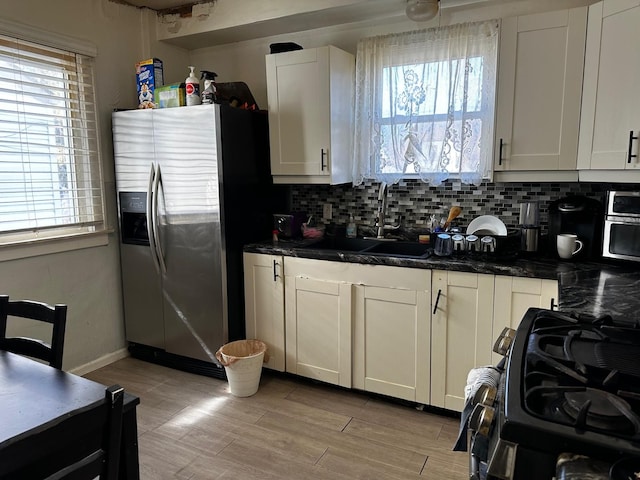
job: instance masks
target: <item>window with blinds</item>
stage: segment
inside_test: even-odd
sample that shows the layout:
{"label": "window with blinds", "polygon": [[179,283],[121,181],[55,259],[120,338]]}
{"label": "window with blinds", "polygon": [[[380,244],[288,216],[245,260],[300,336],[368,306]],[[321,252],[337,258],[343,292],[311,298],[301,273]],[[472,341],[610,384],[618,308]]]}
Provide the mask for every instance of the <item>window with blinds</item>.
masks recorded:
{"label": "window with blinds", "polygon": [[99,154],[92,64],[94,59],[88,56],[0,35],[0,245],[43,239],[87,234],[104,230],[104,213],[101,168]]}

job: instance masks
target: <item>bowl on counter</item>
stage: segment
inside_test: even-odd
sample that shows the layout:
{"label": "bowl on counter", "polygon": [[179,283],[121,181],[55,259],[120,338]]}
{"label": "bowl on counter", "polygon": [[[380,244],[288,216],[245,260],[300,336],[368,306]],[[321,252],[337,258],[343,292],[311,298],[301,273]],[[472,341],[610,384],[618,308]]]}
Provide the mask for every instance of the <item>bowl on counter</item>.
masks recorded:
{"label": "bowl on counter", "polygon": [[325,229],[325,225],[309,226],[308,227],[307,223],[303,223],[301,227],[302,234],[303,238],[308,239],[320,239],[324,237]]}

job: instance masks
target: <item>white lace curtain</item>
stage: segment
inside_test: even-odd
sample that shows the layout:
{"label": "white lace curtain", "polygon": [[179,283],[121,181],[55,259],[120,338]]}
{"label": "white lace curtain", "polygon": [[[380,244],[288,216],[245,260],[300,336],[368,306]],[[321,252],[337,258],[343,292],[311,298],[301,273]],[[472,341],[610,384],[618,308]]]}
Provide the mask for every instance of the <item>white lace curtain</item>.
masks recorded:
{"label": "white lace curtain", "polygon": [[358,45],[356,63],[355,133],[353,155],[353,183],[359,186],[365,179],[393,184],[404,178],[418,177],[430,185],[438,185],[451,176],[460,178],[462,182],[477,185],[490,176],[492,159],[498,35],[498,20],[483,21],[361,39]]}

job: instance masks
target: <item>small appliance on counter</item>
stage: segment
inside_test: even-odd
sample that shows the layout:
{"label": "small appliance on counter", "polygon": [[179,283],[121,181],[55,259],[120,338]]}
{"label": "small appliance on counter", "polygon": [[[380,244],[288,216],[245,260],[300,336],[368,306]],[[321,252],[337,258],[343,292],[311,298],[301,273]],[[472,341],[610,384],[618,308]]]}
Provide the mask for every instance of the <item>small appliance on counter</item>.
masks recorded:
{"label": "small appliance on counter", "polygon": [[302,232],[301,228],[303,223],[307,221],[307,214],[303,212],[295,212],[288,214],[273,214],[274,224],[274,230],[278,230],[278,237],[285,240],[299,238],[302,236]]}
{"label": "small appliance on counter", "polygon": [[602,251],[602,237],[604,217],[602,204],[598,200],[582,196],[573,196],[559,199],[550,203],[549,208],[549,245],[555,247],[558,234],[576,234],[579,240],[583,242],[583,249],[572,258],[579,260],[600,258]]}
{"label": "small appliance on counter", "polygon": [[521,232],[521,251],[529,253],[537,252],[539,247],[540,234],[539,211],[539,206],[537,202],[528,202],[520,204],[519,225]]}
{"label": "small appliance on counter", "polygon": [[640,258],[640,191],[608,191],[607,198],[606,216],[604,224],[604,237],[602,255],[609,258],[639,262]]}

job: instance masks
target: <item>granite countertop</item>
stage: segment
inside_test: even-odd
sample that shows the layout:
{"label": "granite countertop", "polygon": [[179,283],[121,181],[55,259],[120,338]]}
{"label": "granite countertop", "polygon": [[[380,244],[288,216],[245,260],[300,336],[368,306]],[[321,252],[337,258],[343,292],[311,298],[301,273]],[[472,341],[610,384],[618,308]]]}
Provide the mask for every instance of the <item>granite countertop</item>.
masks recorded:
{"label": "granite countertop", "polygon": [[549,257],[524,257],[517,255],[484,254],[444,257],[440,257],[433,255],[425,259],[386,255],[380,255],[313,248],[313,242],[303,240],[274,243],[270,242],[250,244],[244,247],[245,252],[374,265],[386,265],[413,268],[436,269],[477,273],[558,280],[559,286],[558,310],[596,316],[611,315],[615,321],[637,323],[640,327],[640,266],[629,262],[582,261],[565,261]]}

